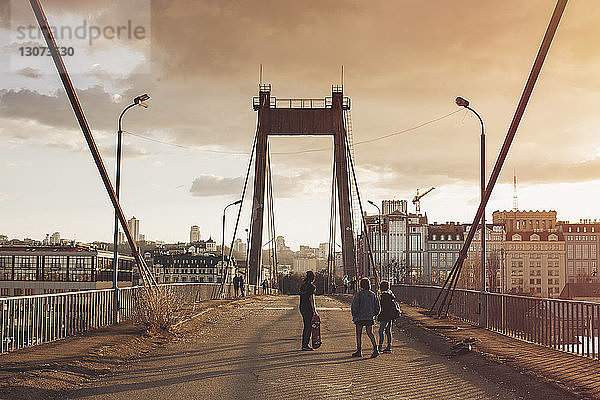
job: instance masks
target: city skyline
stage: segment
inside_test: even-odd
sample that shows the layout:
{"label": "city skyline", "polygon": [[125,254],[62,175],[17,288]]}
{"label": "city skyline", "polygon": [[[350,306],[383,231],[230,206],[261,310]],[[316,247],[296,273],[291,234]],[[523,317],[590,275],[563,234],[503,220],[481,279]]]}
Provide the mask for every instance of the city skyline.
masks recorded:
{"label": "city skyline", "polygon": [[[73,77],[111,177],[114,171],[116,117],[135,95],[149,92],[151,109],[130,111],[124,121],[126,131],[183,147],[154,142],[125,133],[121,199],[126,218],[139,217],[149,238],[167,241],[185,241],[191,224],[199,224],[204,235],[219,239],[222,207],[239,197],[256,122],[249,99],[257,93],[259,63],[264,65],[264,81],[272,84],[275,97],[323,97],[329,95],[329,85],[340,82],[340,66],[345,65],[345,93],[351,97],[355,142],[367,141],[427,122],[457,110],[453,98],[464,95],[483,116],[488,133],[487,170],[491,170],[553,5],[542,0],[523,3],[515,1],[482,4],[467,1],[451,7],[441,1],[428,4],[374,2],[341,7],[309,5],[257,7],[153,1],[151,10],[164,16],[152,20],[152,53],[114,63],[128,43],[113,49],[92,47],[92,55],[108,54],[93,65],[83,65]],[[0,10],[0,73],[4,79],[0,94],[0,218],[5,235],[42,237],[52,230],[80,241],[112,241],[112,210],[50,61],[41,71],[12,70],[10,53],[11,12],[5,8]],[[593,219],[600,216],[595,200],[600,194],[600,182],[595,174],[600,158],[600,140],[595,134],[597,125],[599,45],[587,39],[600,33],[591,16],[599,14],[600,5],[573,3],[566,11],[488,210],[509,210],[512,204],[512,169],[517,170],[520,209],[555,209],[561,220]],[[431,221],[471,221],[479,201],[477,119],[463,110],[412,132],[355,146],[357,173],[366,212],[375,213],[365,200],[411,199],[417,188],[437,187],[420,205]],[[331,153],[327,151],[292,154],[278,154],[331,147],[330,140],[275,138],[272,144],[277,231],[294,247],[326,241],[328,236]],[[69,12],[87,14],[100,8],[112,17],[118,12],[102,3],[74,9],[71,1],[57,1],[47,7],[49,16],[59,20]],[[243,241],[249,217],[250,192],[246,195],[238,236]],[[247,36],[233,36],[223,28],[232,22],[245,28]],[[307,33],[319,35],[319,47],[299,39]],[[228,243],[235,221],[235,210],[227,214]],[[300,43],[296,52],[286,50],[289,42]],[[150,71],[136,72],[145,62],[151,65]],[[434,3],[444,12],[432,12]],[[196,35],[205,39],[198,47]]]}

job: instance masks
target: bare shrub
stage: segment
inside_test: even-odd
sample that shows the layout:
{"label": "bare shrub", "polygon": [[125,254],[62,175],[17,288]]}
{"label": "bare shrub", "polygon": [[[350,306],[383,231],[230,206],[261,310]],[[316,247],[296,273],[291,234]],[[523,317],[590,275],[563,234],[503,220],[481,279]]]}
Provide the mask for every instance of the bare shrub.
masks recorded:
{"label": "bare shrub", "polygon": [[166,286],[161,286],[141,289],[137,297],[138,305],[135,317],[136,323],[144,327],[147,333],[152,334],[165,333],[163,332],[175,333],[178,326],[184,321],[190,318],[196,308],[196,295],[194,291],[181,286]]}

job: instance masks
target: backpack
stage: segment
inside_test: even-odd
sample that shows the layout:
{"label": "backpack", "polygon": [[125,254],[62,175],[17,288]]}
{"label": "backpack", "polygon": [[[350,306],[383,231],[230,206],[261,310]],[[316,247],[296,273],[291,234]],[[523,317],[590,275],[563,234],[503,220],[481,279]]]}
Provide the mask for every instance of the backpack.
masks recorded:
{"label": "backpack", "polygon": [[392,312],[392,319],[394,319],[394,320],[400,317],[401,316],[401,312],[400,307],[397,301],[392,298],[392,300],[391,300],[394,306],[394,308]]}

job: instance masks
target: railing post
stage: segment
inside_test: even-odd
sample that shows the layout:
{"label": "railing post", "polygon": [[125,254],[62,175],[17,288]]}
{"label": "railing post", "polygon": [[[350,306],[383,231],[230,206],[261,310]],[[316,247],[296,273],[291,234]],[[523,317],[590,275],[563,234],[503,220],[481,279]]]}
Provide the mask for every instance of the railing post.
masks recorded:
{"label": "railing post", "polygon": [[479,326],[482,328],[487,328],[487,298],[486,293],[482,290],[479,294]]}
{"label": "railing post", "polygon": [[113,289],[113,313],[112,324],[117,324],[119,321],[119,290],[118,286]]}

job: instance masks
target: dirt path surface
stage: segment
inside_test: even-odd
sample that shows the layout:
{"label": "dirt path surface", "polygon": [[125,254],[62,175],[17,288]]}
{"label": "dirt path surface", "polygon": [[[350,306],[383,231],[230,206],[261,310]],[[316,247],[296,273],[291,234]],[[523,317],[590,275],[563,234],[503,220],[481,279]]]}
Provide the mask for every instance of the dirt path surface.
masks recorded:
{"label": "dirt path surface", "polygon": [[301,319],[297,309],[297,297],[272,296],[239,303],[235,306],[223,308],[205,320],[189,324],[187,332],[179,338],[153,350],[144,355],[92,380],[69,389],[40,391],[37,398],[144,399],[409,399],[570,399],[567,395],[543,383],[534,394],[510,385],[510,377],[503,376],[496,378],[487,374],[485,370],[473,371],[461,364],[460,360],[452,359],[436,353],[401,330],[395,330],[393,353],[373,358],[352,359],[350,355],[354,349],[354,329],[349,316],[348,303],[337,299],[318,297],[317,302],[322,320],[323,347],[313,352],[300,352]]}

